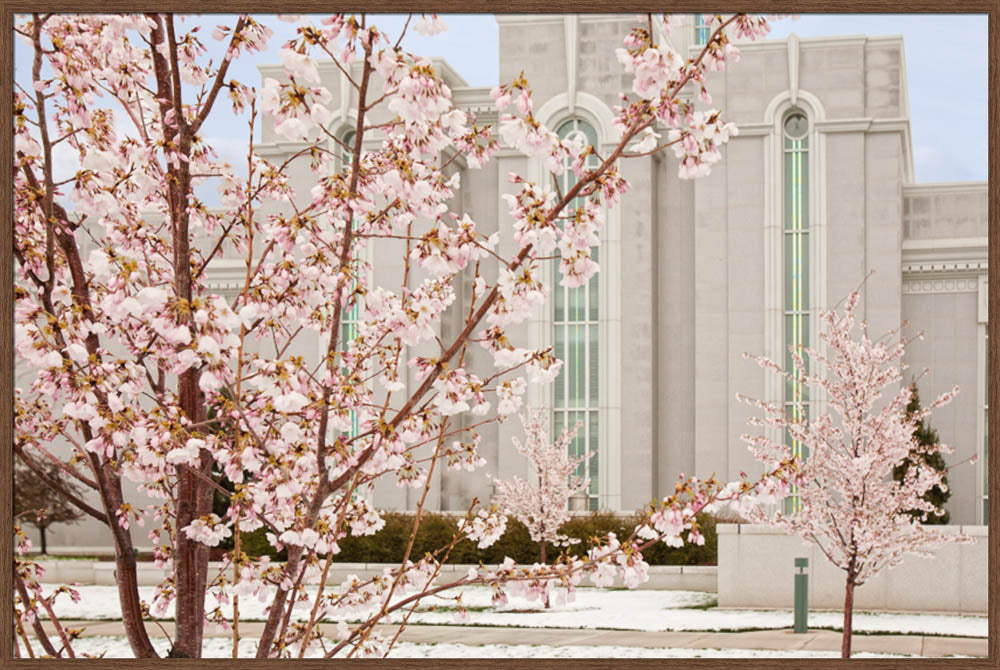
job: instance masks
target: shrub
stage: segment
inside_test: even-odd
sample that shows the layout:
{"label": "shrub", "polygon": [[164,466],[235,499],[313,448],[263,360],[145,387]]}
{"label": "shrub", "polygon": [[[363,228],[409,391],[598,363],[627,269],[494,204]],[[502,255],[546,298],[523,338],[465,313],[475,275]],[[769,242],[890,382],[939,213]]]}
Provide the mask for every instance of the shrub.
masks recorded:
{"label": "shrub", "polygon": [[[401,561],[412,529],[413,515],[405,512],[384,512],[385,526],[374,535],[344,538],[339,544],[341,551],[335,560],[343,562],[394,563]],[[532,541],[526,525],[509,517],[506,533],[493,546],[481,550],[469,540],[460,541],[448,556],[447,563],[496,564],[509,557],[520,563],[532,563],[540,560],[539,545]],[[620,538],[627,537],[638,522],[638,515],[621,515],[603,510],[573,517],[562,526],[561,533],[582,541],[570,547],[569,552],[576,556],[585,555],[590,546],[590,538],[603,536],[614,531]],[[716,520],[709,515],[698,515],[705,544],[701,546],[686,543],[682,547],[674,548],[658,543],[644,552],[645,559],[652,565],[715,565],[717,560]],[[426,512],[422,516],[411,554],[411,560],[417,560],[427,552],[447,544],[456,532],[458,516]],[[549,544],[547,551],[549,557],[558,556],[559,549]]]}
{"label": "shrub", "polygon": [[[339,562],[364,563],[397,563],[401,561],[410,537],[414,517],[412,513],[388,511],[382,513],[386,524],[378,533],[368,536],[348,536],[339,543],[340,551],[335,560]],[[465,539],[456,544],[446,562],[453,564],[500,564],[507,556],[520,563],[531,564],[540,560],[539,544],[532,541],[527,526],[512,517],[508,519],[507,531],[495,544],[485,549],[478,549],[475,543]],[[642,552],[649,565],[715,565],[717,561],[717,543],[716,524],[729,521],[704,514],[697,517],[705,540],[703,547],[687,543],[676,549],[660,542]],[[597,511],[574,516],[562,526],[561,533],[580,540],[567,550],[576,557],[585,555],[590,546],[590,539],[615,532],[620,539],[628,536],[639,520],[639,515],[623,515],[607,511]],[[410,558],[416,561],[425,554],[449,543],[457,530],[458,516],[424,511]],[[254,531],[241,533],[241,549],[251,557],[267,555],[277,561],[285,560],[286,551],[277,552],[266,540],[267,529],[263,527]],[[221,558],[222,553],[232,550],[233,542],[231,537],[223,541],[213,554],[214,559]],[[549,557],[557,557],[562,549],[549,545],[546,551]]]}

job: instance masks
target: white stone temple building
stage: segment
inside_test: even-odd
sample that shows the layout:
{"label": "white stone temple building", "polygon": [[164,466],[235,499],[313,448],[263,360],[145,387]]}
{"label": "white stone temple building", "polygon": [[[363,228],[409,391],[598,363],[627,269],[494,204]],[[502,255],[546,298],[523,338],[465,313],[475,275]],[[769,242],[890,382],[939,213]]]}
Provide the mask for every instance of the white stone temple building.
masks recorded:
{"label": "white stone temple building", "polygon": [[[952,495],[947,508],[955,525],[986,522],[986,444],[987,182],[915,183],[903,38],[854,36],[800,39],[794,36],[741,45],[742,61],[708,78],[714,105],[740,128],[709,177],[682,182],[673,154],[624,161],[623,171],[633,188],[608,217],[598,254],[601,271],[588,285],[571,291],[553,284],[549,300],[525,325],[511,329],[519,346],[553,345],[565,365],[555,385],[529,390],[528,404],[553,408],[557,423],[584,422],[575,449],[595,452],[584,468],[592,483],[582,507],[632,510],[670,492],[679,473],[732,479],[761,471],[740,438],[751,410],[736,400],[737,392],[782,403],[792,392],[741,354],[765,354],[783,363],[788,345],[817,343],[819,310],[834,306],[868,276],[861,311],[875,334],[903,324],[926,335],[907,351],[908,375],[929,368],[918,383],[925,402],[956,384],[962,388],[954,403],[933,413],[931,423],[954,450],[949,464],[980,454],[979,463],[959,465],[949,473]],[[612,108],[632,83],[613,55],[637,18],[629,15],[506,15],[499,15],[499,81],[510,81],[523,70],[534,92],[536,116],[561,134],[581,132],[603,151],[617,143]],[[510,219],[501,194],[510,189],[509,171],[540,179],[542,166],[506,149],[478,170],[455,165],[462,178],[453,211],[468,214],[484,233],[501,230],[501,250],[512,248]],[[482,471],[435,474],[429,508],[463,510],[474,496],[489,498],[493,484]],[[510,443],[521,430],[516,419],[485,429],[481,449],[494,476],[527,475],[527,464]],[[457,104],[486,122],[496,118],[488,88],[469,87],[447,63],[435,59],[434,66],[451,87]],[[320,63],[320,72],[339,112],[333,132],[350,133],[356,100],[333,63]],[[100,525],[88,521],[51,529],[51,545],[104,545]],[[672,30],[669,40],[683,55],[695,55],[707,34],[697,16]],[[303,146],[277,137],[267,116],[258,153],[278,162]],[[414,507],[420,492],[387,484],[374,492],[376,505],[397,508]],[[374,261],[373,282],[396,282],[400,254],[380,254]],[[231,271],[223,258],[209,279],[225,293]],[[452,320],[441,323],[442,339],[455,332],[462,310],[462,287]],[[283,78],[281,66],[261,66],[262,77]],[[813,416],[825,410],[820,398],[807,408]]]}
{"label": "white stone temple building", "polygon": [[[836,305],[868,275],[861,311],[875,334],[908,322],[909,331],[926,333],[908,349],[909,375],[930,368],[918,381],[924,401],[958,384],[962,389],[954,403],[935,412],[930,422],[954,449],[950,464],[982,453],[986,438],[986,359],[987,183],[915,183],[903,38],[854,36],[771,40],[741,45],[742,61],[708,80],[714,103],[741,129],[707,179],[681,181],[672,154],[623,162],[633,190],[610,212],[599,252],[600,272],[590,285],[574,291],[555,287],[548,302],[519,332],[525,343],[554,345],[565,366],[553,387],[534,390],[530,404],[554,408],[557,422],[584,422],[576,448],[595,452],[585,471],[592,479],[587,507],[631,510],[672,491],[678,473],[733,478],[760,470],[741,440],[750,409],[735,400],[736,392],[776,401],[786,400],[781,383],[741,356],[750,351],[784,362],[788,345],[817,343],[819,310]],[[630,83],[613,54],[637,18],[624,15],[498,15],[501,83],[524,72],[533,90],[537,117],[562,134],[580,131],[603,150],[616,143],[612,107]],[[499,229],[504,241],[511,245],[507,206],[501,199],[510,171],[538,179],[542,167],[511,151],[502,151],[484,169],[462,169],[457,211],[469,214],[486,233]],[[985,458],[951,471],[951,523],[974,524],[986,521]],[[482,451],[495,475],[527,474],[525,462],[509,443],[519,424],[511,420],[484,433]],[[491,484],[483,474],[445,473],[435,485],[435,507],[462,510],[472,496],[488,497]],[[470,87],[444,62],[434,61],[460,105],[485,122],[495,117],[488,89]],[[684,55],[696,54],[707,35],[697,16],[671,31],[670,42]],[[409,507],[415,494],[389,485],[375,494],[378,504]],[[275,159],[298,149],[265,130],[262,152]],[[349,93],[333,64],[321,71],[330,90]],[[341,124],[347,132],[354,102],[343,98]],[[276,68],[262,68],[262,76],[282,77]],[[808,411],[823,412],[822,401],[815,401]]]}

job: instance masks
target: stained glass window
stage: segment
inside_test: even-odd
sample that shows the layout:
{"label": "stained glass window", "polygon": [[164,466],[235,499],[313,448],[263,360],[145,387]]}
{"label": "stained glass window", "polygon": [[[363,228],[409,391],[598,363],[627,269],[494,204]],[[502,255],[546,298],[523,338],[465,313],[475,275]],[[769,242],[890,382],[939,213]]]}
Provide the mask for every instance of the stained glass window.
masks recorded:
{"label": "stained glass window", "polygon": [[[809,362],[802,349],[810,345],[809,318],[809,223],[808,119],[800,112],[794,112],[786,117],[784,124],[783,153],[783,209],[784,341],[785,347],[784,368],[793,374],[785,381],[784,402],[786,414],[794,420],[809,419],[809,394],[802,378],[807,371]],[[794,455],[804,458],[808,457],[808,448],[786,431],[785,441]],[[800,498],[793,487],[792,495],[785,499],[785,512],[790,514],[799,511],[801,504]],[[793,351],[800,353],[807,370],[795,370]]]}
{"label": "stained glass window", "polygon": [[704,14],[695,14],[695,19],[694,23],[695,29],[695,34],[694,41],[695,45],[702,45],[706,44],[711,34],[710,28],[708,24],[708,20]]}
{"label": "stained glass window", "polygon": [[[584,285],[576,288],[565,288],[555,283],[553,290],[553,330],[554,355],[564,362],[553,388],[553,437],[558,436],[564,428],[582,422],[581,427],[569,448],[571,455],[578,456],[590,450],[592,456],[579,465],[577,474],[589,479],[586,507],[593,510],[598,509],[600,485],[598,474],[599,458],[599,312],[599,272]],[[557,132],[561,139],[581,134],[587,144],[597,146],[597,136],[593,127],[584,121],[574,118],[560,125]],[[559,178],[559,185],[563,194],[577,182],[573,171],[568,169]],[[597,158],[589,156],[585,167],[590,168],[598,166]],[[600,262],[597,247],[591,252],[595,261]],[[580,201],[574,201],[569,207],[579,207]]]}
{"label": "stained glass window", "polygon": [[[346,351],[350,342],[356,338],[358,333],[359,298],[355,293],[351,297],[346,309],[342,312],[341,317],[339,340],[341,351]],[[353,155],[351,151],[341,148],[341,169],[346,171],[350,170]],[[346,147],[353,147],[356,134],[354,130],[348,130],[342,135],[341,140]],[[351,411],[351,417],[352,427],[350,431],[351,436],[358,435],[358,419],[357,412]],[[352,220],[351,224],[353,228],[357,229],[357,220]]]}

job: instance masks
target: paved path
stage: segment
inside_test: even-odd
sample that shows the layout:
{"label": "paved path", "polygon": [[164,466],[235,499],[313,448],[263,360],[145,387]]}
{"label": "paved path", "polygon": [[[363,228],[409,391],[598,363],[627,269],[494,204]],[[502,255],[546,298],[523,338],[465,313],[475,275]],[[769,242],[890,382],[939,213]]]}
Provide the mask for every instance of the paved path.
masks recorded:
{"label": "paved path", "polygon": [[[789,629],[745,632],[658,632],[574,629],[491,627],[479,626],[473,627],[413,624],[407,627],[399,640],[414,643],[459,643],[469,645],[502,644],[548,645],[555,646],[580,645],[584,646],[609,645],[652,648],[797,650],[818,651],[840,651],[841,634],[835,631],[819,630],[797,635]],[[987,656],[987,641],[983,638],[947,637],[923,635],[866,635],[854,634],[852,648],[854,652],[888,653],[932,657],[955,655]],[[124,634],[120,621],[85,622],[81,621],[65,621],[63,625],[74,628],[86,627],[85,636],[109,635],[119,636]],[[251,637],[259,636],[263,622],[245,622],[240,625],[241,635]],[[155,624],[146,624],[151,636],[162,636],[163,632]],[[205,636],[230,636],[209,625]],[[173,635],[173,622],[163,622],[163,628]],[[335,634],[335,626],[323,624],[324,631]],[[396,630],[394,626],[379,626],[386,631]]]}

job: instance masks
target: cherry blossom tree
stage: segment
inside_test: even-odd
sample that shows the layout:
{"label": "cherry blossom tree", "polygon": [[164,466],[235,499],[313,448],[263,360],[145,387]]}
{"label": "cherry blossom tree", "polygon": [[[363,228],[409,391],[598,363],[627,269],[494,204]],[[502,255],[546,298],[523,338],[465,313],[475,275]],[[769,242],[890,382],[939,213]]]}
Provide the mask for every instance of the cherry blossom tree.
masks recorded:
{"label": "cherry blossom tree", "polygon": [[[948,534],[925,527],[923,521],[942,512],[924,494],[941,484],[945,473],[929,465],[921,454],[952,453],[948,446],[938,443],[920,445],[915,431],[932,410],[951,402],[959,387],[941,395],[927,408],[909,407],[914,387],[900,383],[906,366],[901,362],[908,342],[913,339],[894,329],[876,339],[870,338],[865,320],[859,323],[855,313],[860,291],[849,294],[842,312],[824,311],[820,317],[825,329],[819,334],[823,347],[792,350],[793,370],[785,370],[765,357],[745,356],[786,379],[797,379],[806,390],[796,401],[797,411],[788,412],[781,405],[737,396],[763,412],[763,416],[750,419],[749,423],[796,441],[808,449],[808,457],[798,466],[790,481],[799,500],[796,511],[770,513],[765,504],[781,501],[781,494],[763,495],[744,501],[743,510],[752,521],[772,524],[813,542],[830,562],[845,572],[845,589],[842,658],[850,658],[854,591],[882,570],[900,565],[905,555],[933,556],[932,550],[946,543],[973,541],[962,534]],[[793,461],[790,447],[765,435],[744,435],[743,439],[766,468]],[[808,392],[810,398],[825,397],[829,412],[810,419],[802,404]],[[903,462],[909,465],[899,481],[893,478],[894,469]]]}
{"label": "cherry blossom tree", "polygon": [[[545,410],[535,409],[520,417],[525,433],[525,441],[513,438],[514,447],[530,461],[537,475],[537,484],[533,484],[516,477],[509,481],[496,480],[495,504],[527,526],[532,540],[538,543],[540,548],[540,559],[543,564],[547,562],[547,544],[558,546],[571,544],[571,539],[559,533],[559,529],[569,518],[568,501],[573,494],[586,488],[589,481],[574,474],[578,466],[588,455],[570,457],[568,450],[582,423],[578,422],[574,427],[565,429],[555,442],[550,440],[548,431],[549,415]],[[551,605],[547,590],[542,596],[546,609]]]}
{"label": "cherry blossom tree", "polygon": [[[393,614],[402,627],[423,598],[468,584],[490,584],[499,602],[511,594],[538,593],[552,581],[570,593],[587,573],[599,585],[618,577],[632,587],[645,577],[641,548],[662,539],[676,543],[703,507],[751,493],[760,483],[685,479],[672,496],[654,502],[633,536],[596,542],[587,557],[552,565],[483,567],[447,584],[439,580],[440,565],[463,537],[487,546],[503,532],[505,519],[496,506],[473,501],[448,546],[370,579],[327,584],[340,538],[377,532],[383,521],[366,496],[380,480],[419,490],[414,537],[435,468],[481,468],[478,427],[518,410],[527,384],[551,382],[561,367],[550,347],[534,350],[509,341],[505,330],[545,300],[544,266],[555,257],[563,285],[581,286],[599,269],[590,255],[606,213],[629,190],[618,162],[672,147],[682,178],[706,175],[736,127],[685,97],[693,89],[708,106],[705,70],[720,70],[738,54],[728,36],[753,39],[767,33],[766,20],[741,14],[713,20],[710,40],[689,60],[656,38],[653,16],[640,17],[616,56],[635,82],[615,111],[619,141],[609,152],[559,137],[535,118],[529,83],[522,77],[493,89],[500,123],[485,127],[453,104],[450,90],[427,60],[401,49],[402,35],[386,35],[365,15],[289,18],[299,23],[295,37],[278,51],[287,80],[265,79],[260,91],[229,76],[232,61],[265,52],[273,30],[249,14],[211,32],[224,54],[211,59],[198,26],[173,15],[33,14],[19,19],[14,29],[32,48],[31,71],[18,79],[15,95],[15,348],[31,378],[15,395],[15,452],[58,467],[86,488],[87,496],[62,495],[112,533],[123,627],[136,657],[157,656],[143,622],[172,612],[176,625],[169,656],[200,657],[206,621],[232,629],[234,657],[239,652],[241,601],[255,596],[270,604],[257,647],[257,657],[386,655],[398,637],[376,633],[375,624]],[[515,251],[501,256],[497,236],[479,233],[475,221],[449,209],[460,177],[450,167],[458,160],[475,169],[488,161],[501,142],[543,163],[554,176],[571,169],[577,180],[566,192],[510,174],[516,190],[508,199]],[[248,125],[246,163],[239,169],[219,159],[203,134],[206,120],[225,104]],[[318,76],[318,58],[330,59],[353,90],[355,132],[348,143],[329,130],[331,93]],[[134,548],[142,536],[155,543],[155,560],[168,574],[148,603],[139,597]],[[214,292],[205,279],[225,248],[235,250],[243,275],[235,297]],[[279,163],[256,153],[253,140],[262,115],[279,136],[307,145]],[[402,267],[398,285],[374,285],[362,249],[398,250]],[[240,546],[240,533],[264,527],[286,563],[248,557]],[[209,548],[234,538],[221,571],[209,571]],[[349,616],[362,618],[332,639],[317,624]],[[468,365],[470,347],[485,348],[496,365],[491,371]],[[291,352],[308,337],[324,342],[318,361]],[[18,626],[37,618],[37,598],[18,601]],[[446,313],[462,320],[455,336],[443,339],[437,327]],[[436,16],[411,20],[415,29],[432,34],[444,26]],[[472,278],[467,310],[456,303],[455,283]],[[196,194],[215,186],[222,209],[209,209]],[[215,492],[230,498],[224,518],[211,511]],[[311,175],[306,189],[292,189],[291,170]],[[50,656],[71,653],[69,636],[62,649],[41,643]],[[357,314],[356,329],[343,328],[350,313]],[[137,492],[155,503],[133,505]]]}

